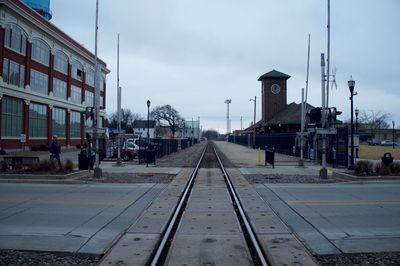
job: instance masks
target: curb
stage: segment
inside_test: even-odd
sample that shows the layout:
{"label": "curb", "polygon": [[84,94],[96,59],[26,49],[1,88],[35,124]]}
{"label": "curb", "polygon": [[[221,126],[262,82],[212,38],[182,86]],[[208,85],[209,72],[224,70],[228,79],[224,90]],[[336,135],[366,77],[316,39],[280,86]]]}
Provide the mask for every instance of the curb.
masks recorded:
{"label": "curb", "polygon": [[40,183],[44,182],[59,183],[87,183],[87,181],[81,180],[78,179],[92,175],[85,170],[75,172],[71,173],[62,175],[58,174],[52,175],[43,175],[21,174],[0,174],[0,183],[10,183],[14,182],[18,183],[23,182],[36,182]]}
{"label": "curb", "polygon": [[389,180],[400,180],[400,176],[356,176],[351,174],[339,172],[334,172],[333,171],[332,176],[337,178],[346,180],[351,181],[370,181]]}

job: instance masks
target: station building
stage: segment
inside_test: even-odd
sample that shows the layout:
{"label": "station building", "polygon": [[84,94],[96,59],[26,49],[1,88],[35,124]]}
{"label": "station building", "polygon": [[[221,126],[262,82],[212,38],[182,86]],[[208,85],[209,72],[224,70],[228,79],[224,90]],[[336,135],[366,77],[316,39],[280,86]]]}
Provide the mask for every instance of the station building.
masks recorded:
{"label": "station building", "polygon": [[[0,149],[8,150],[21,149],[22,144],[26,150],[49,146],[48,145],[53,135],[57,135],[63,148],[85,143],[85,126],[90,127],[93,122],[82,113],[86,106],[94,106],[94,84],[95,80],[94,59],[94,54],[88,50],[49,21],[49,12],[33,9],[22,1],[14,0],[0,0],[0,120]],[[106,75],[110,72],[105,62],[97,59],[101,69],[100,94],[100,106],[105,108],[106,98]],[[105,111],[101,110],[99,125],[101,128],[105,123]],[[36,1],[24,1],[28,3]]]}

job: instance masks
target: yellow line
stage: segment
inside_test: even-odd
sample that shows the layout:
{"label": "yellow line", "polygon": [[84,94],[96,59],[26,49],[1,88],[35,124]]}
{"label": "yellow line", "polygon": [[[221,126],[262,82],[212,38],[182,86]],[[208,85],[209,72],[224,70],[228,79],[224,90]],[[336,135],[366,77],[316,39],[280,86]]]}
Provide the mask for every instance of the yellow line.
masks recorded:
{"label": "yellow line", "polygon": [[389,204],[400,205],[400,201],[398,200],[349,200],[329,201],[319,200],[317,201],[288,201],[286,202],[290,205],[372,205],[385,204]]}

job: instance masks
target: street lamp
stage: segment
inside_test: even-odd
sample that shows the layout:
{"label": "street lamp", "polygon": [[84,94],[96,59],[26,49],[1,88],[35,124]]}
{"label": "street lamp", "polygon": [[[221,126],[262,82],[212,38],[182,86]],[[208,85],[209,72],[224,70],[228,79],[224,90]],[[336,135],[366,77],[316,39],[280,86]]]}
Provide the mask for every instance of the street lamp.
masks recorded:
{"label": "street lamp", "polygon": [[355,82],[352,78],[352,76],[351,75],[349,82],[348,80],[348,85],[350,92],[350,98],[349,98],[351,102],[351,148],[350,163],[349,168],[350,170],[354,169],[354,132],[353,113],[353,96],[357,95],[357,92],[354,91],[355,83]]}
{"label": "street lamp", "polygon": [[149,112],[150,104],[151,104],[150,100],[147,100],[148,113],[147,120],[147,141],[146,158],[146,167],[148,167],[149,160],[149,156],[148,152],[149,148],[149,129],[150,125],[149,116]]}
{"label": "street lamp", "polygon": [[250,101],[254,101],[254,113],[253,128],[253,149],[255,149],[256,132],[255,122],[256,120],[256,97],[255,95],[254,99],[249,99]]}

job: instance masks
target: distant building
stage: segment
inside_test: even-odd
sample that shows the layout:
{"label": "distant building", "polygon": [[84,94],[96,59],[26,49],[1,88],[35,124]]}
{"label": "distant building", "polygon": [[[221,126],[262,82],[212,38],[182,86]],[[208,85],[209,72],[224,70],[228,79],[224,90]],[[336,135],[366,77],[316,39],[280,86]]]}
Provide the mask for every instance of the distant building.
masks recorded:
{"label": "distant building", "polygon": [[148,124],[148,120],[135,120],[133,123],[132,128],[133,126],[134,135],[137,135],[141,137],[139,138],[147,138],[147,130],[149,126],[149,137],[150,139],[155,138],[155,131],[156,121],[154,120],[149,120],[149,122]]}
{"label": "distant building", "polygon": [[[27,149],[37,146],[46,145],[50,142],[52,135],[58,135],[62,146],[72,146],[85,143],[85,124],[88,128],[93,124],[90,119],[86,120],[82,112],[86,106],[94,106],[94,83],[95,79],[94,62],[94,55],[80,44],[47,20],[51,17],[51,13],[46,4],[50,1],[24,1],[31,4],[38,4],[36,8],[40,13],[40,4],[44,4],[44,9],[40,14],[21,1],[11,0],[0,0],[0,75],[0,115],[1,119],[0,130],[0,149],[21,149],[21,141],[25,141],[25,148]],[[109,72],[105,62],[98,59],[101,69],[100,84],[101,88],[100,105],[105,108],[106,98],[106,76]],[[100,128],[104,123],[105,111],[101,110]]]}
{"label": "distant building", "polygon": [[[262,119],[255,124],[242,131],[242,133],[252,133],[255,128],[258,133],[281,133],[296,132],[300,131],[301,125],[301,104],[293,103],[287,104],[287,81],[290,77],[290,76],[275,70],[269,71],[271,72],[266,73],[259,77],[258,81],[261,81],[261,95]],[[308,104],[306,105],[306,112],[314,107]]]}

